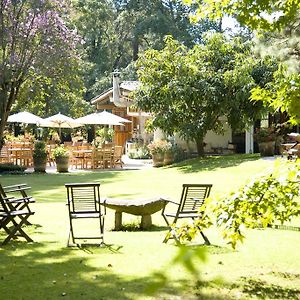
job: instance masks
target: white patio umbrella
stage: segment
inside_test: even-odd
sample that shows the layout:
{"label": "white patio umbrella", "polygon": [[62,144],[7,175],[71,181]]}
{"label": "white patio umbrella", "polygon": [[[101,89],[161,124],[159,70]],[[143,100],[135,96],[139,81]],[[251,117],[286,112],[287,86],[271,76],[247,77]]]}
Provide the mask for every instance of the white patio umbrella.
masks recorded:
{"label": "white patio umbrella", "polygon": [[132,122],[129,120],[121,117],[106,111],[104,111],[99,113],[100,112],[90,114],[80,118],[76,119],[76,121],[82,124],[101,125],[125,125],[121,123],[130,122]]}
{"label": "white patio umbrella", "polygon": [[84,125],[78,122],[78,121],[74,119],[64,115],[60,113],[57,114],[52,116],[44,119],[42,121],[39,125],[43,127],[48,127],[59,128],[59,135],[61,138],[61,128],[74,128],[79,127]]}
{"label": "white patio umbrella", "polygon": [[13,123],[17,123],[34,124],[40,124],[43,120],[42,118],[35,115],[29,112],[25,111],[24,112],[20,112],[9,116],[7,120],[8,122]]}

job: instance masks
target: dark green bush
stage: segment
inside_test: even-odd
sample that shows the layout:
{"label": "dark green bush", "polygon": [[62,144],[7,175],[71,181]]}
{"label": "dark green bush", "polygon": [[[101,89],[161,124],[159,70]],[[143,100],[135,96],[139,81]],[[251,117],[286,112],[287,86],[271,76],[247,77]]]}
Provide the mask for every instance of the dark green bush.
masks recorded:
{"label": "dark green bush", "polygon": [[12,174],[24,173],[24,172],[26,168],[26,167],[21,166],[12,164],[13,163],[7,163],[3,164],[0,164],[0,173],[14,173]]}

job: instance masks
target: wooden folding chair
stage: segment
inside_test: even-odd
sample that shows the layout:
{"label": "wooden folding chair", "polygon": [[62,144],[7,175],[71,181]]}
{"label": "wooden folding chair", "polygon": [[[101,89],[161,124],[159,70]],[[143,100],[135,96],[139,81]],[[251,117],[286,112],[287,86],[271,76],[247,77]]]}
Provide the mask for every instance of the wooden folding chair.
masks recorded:
{"label": "wooden folding chair", "polygon": [[[100,240],[100,246],[104,241],[104,224],[105,206],[103,212],[100,204],[100,183],[72,183],[70,184],[64,184],[67,189],[67,202],[69,215],[70,227],[69,235],[68,240],[68,246],[77,245],[76,242],[77,239],[86,240]],[[76,219],[98,219],[99,223],[97,233],[99,229],[99,234],[96,236],[82,236],[82,234],[74,234],[74,223]],[[85,231],[90,231],[91,228],[87,227]],[[79,227],[78,229],[82,230],[84,229]],[[72,244],[69,242],[72,241]]]}
{"label": "wooden folding chair", "polygon": [[[26,222],[29,216],[35,213],[26,209],[20,210],[15,208],[13,204],[13,199],[9,198],[4,198],[0,192],[0,229],[4,229],[7,234],[7,236],[1,245],[5,245],[13,238],[17,236],[23,237],[29,242],[34,241],[23,231],[22,227]],[[19,216],[19,219],[15,218]]]}
{"label": "wooden folding chair", "polygon": [[[13,206],[15,210],[24,210],[24,209],[30,212],[31,212],[31,210],[29,206],[30,204],[35,203],[35,199],[31,196],[27,195],[27,191],[32,188],[26,184],[20,184],[8,186],[4,186],[4,188],[0,183],[0,193],[4,199],[5,197],[9,203]],[[32,224],[26,219],[25,224],[30,225]],[[22,219],[22,214],[18,216]]]}
{"label": "wooden folding chair", "polygon": [[116,165],[120,165],[121,168],[123,168],[123,163],[122,159],[123,151],[123,146],[116,146],[114,147],[113,162],[113,166],[115,167]]}
{"label": "wooden folding chair", "polygon": [[[180,244],[179,237],[175,232],[174,227],[176,228],[176,224],[179,219],[183,219],[190,218],[194,220],[197,219],[201,219],[202,215],[199,211],[199,209],[204,203],[206,198],[208,198],[211,190],[212,186],[211,184],[183,184],[183,187],[180,202],[178,203],[172,201],[168,201],[178,206],[176,212],[165,212],[166,206],[162,211],[162,215],[170,229],[169,230],[163,242],[166,243],[170,239],[175,239],[176,243]],[[205,242],[205,244],[210,245],[209,239],[205,236],[200,227],[198,227],[199,231]],[[169,219],[173,219],[172,223]]]}

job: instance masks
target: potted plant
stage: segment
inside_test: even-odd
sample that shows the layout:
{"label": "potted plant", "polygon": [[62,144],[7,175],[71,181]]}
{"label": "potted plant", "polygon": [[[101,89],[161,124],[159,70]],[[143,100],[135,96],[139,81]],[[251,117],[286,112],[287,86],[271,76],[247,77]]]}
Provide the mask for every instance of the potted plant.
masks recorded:
{"label": "potted plant", "polygon": [[154,140],[147,146],[152,156],[153,161],[153,165],[154,167],[158,167],[163,166],[164,162],[164,154],[168,144],[169,143],[165,140]]}
{"label": "potted plant", "polygon": [[258,144],[259,149],[261,156],[273,156],[275,152],[275,144],[276,138],[277,136],[274,128],[270,127],[263,127],[257,129],[254,135],[254,139]]}
{"label": "potted plant", "polygon": [[169,165],[173,163],[174,162],[175,154],[175,150],[173,146],[169,141],[166,145],[164,153],[164,165]]}
{"label": "potted plant", "polygon": [[69,162],[69,151],[62,145],[57,147],[53,150],[53,156],[56,162],[56,167],[58,172],[68,172]]}
{"label": "potted plant", "polygon": [[34,145],[33,155],[33,159],[34,171],[37,172],[45,172],[46,168],[47,160],[47,153],[46,146],[45,142],[41,141],[36,141]]}

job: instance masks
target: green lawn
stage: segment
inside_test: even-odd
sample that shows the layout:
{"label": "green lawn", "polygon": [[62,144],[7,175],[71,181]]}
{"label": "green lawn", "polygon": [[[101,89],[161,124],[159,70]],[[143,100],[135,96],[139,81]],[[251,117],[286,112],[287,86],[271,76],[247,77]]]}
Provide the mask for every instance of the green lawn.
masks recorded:
{"label": "green lawn", "polygon": [[[4,175],[0,176],[0,184],[28,183],[32,188],[31,194],[36,198],[37,202],[34,206],[35,214],[30,220],[36,225],[25,228],[35,242],[27,244],[20,239],[0,248],[1,283],[0,292],[7,299],[57,299],[63,297],[67,299],[256,299],[300,299],[300,231],[267,229],[263,230],[249,230],[245,242],[234,251],[225,244],[219,231],[214,227],[206,232],[214,246],[206,247],[208,254],[207,262],[198,266],[205,284],[197,285],[181,265],[173,265],[170,269],[169,263],[179,249],[171,241],[167,244],[161,243],[167,230],[159,212],[153,216],[154,228],[148,231],[113,231],[113,211],[108,210],[105,226],[105,248],[67,248],[68,215],[65,204],[66,198],[64,184],[68,182],[101,182],[102,197],[122,197],[126,198],[149,197],[157,195],[166,195],[179,200],[182,183],[213,183],[212,195],[221,195],[236,189],[249,178],[265,171],[273,166],[273,160],[261,159],[255,155],[236,155],[234,156],[196,159],[165,168],[124,171],[99,172],[83,172],[63,174],[46,174]],[[157,279],[152,273],[167,269],[170,276],[166,286],[153,296],[146,296],[145,289]],[[138,217],[125,215],[124,221],[130,228],[139,222]]]}

